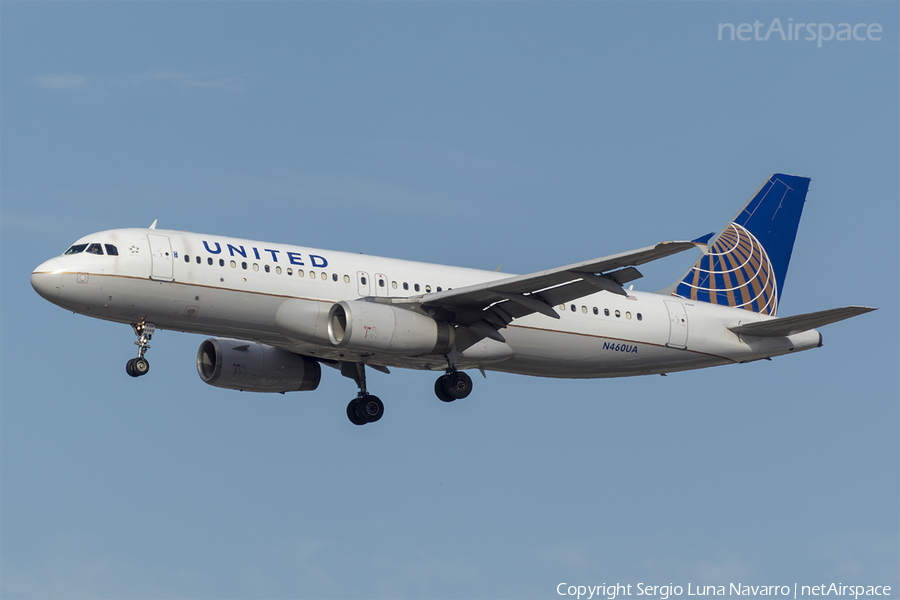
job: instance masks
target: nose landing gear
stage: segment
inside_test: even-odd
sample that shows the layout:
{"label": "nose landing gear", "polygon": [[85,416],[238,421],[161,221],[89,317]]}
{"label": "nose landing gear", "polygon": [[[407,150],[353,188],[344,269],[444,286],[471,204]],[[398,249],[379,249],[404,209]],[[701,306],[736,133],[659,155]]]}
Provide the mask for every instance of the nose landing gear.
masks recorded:
{"label": "nose landing gear", "polygon": [[126,364],[126,370],[127,374],[133,377],[138,377],[146,374],[150,368],[149,363],[143,356],[150,347],[149,343],[155,330],[155,324],[142,321],[140,323],[132,324],[135,334],[139,338],[134,342],[139,348],[139,352],[138,357],[129,360]]}

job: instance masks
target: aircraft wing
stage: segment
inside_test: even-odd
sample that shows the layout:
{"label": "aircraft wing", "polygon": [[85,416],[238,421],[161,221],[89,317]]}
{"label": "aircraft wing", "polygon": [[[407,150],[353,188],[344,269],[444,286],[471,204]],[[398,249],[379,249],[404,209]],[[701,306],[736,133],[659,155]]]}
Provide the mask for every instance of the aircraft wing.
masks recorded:
{"label": "aircraft wing", "polygon": [[787,336],[809,330],[846,319],[875,310],[875,308],[863,306],[850,306],[781,318],[775,318],[727,328],[736,334],[763,337],[776,337]]}
{"label": "aircraft wing", "polygon": [[498,331],[513,320],[534,313],[540,313],[553,318],[560,318],[553,307],[602,290],[627,296],[622,285],[643,276],[634,266],[660,259],[697,246],[692,242],[674,242],[662,242],[655,245],[627,252],[568,265],[548,270],[410,298],[385,300],[392,304],[421,311],[443,321],[470,328],[476,333],[474,341],[486,337],[502,342],[506,341]]}

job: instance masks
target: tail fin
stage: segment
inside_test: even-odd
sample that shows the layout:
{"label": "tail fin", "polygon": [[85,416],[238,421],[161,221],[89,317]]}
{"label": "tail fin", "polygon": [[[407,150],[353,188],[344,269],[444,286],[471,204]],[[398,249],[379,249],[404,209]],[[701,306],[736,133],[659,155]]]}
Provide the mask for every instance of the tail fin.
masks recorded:
{"label": "tail fin", "polygon": [[[676,286],[671,295],[689,299],[730,306],[774,316],[780,299],[810,179],[791,175],[775,174],[769,178],[728,225],[708,242],[707,250]],[[697,242],[706,241],[701,238]]]}

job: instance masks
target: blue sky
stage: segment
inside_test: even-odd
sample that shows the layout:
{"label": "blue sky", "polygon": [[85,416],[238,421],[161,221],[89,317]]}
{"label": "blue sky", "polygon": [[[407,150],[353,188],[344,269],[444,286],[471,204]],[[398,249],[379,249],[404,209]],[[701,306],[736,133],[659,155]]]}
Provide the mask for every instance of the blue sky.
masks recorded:
{"label": "blue sky", "polygon": [[[900,57],[897,3],[3,3],[0,7],[0,315],[0,595],[5,598],[555,598],[557,584],[821,584],[900,585],[900,423],[898,371]],[[68,313],[40,299],[29,286],[30,270],[86,233],[112,228],[158,226],[457,265],[524,273],[720,229],[774,171],[813,178],[778,314],[789,315],[851,304],[878,306],[880,311],[823,328],[825,347],[779,360],[657,377],[582,382],[487,374],[467,400],[445,405],[432,396],[432,374],[396,370],[368,381],[388,407],[378,426],[353,427],[343,413],[355,385],[329,369],[318,391],[271,397],[210,388],[195,374],[194,357],[202,337],[162,331],[153,338],[150,375],[133,381],[123,367],[135,351],[130,328]],[[880,41],[717,41],[718,23],[772,22],[882,24]],[[682,275],[694,258],[679,256],[645,267],[637,289],[662,289]]]}

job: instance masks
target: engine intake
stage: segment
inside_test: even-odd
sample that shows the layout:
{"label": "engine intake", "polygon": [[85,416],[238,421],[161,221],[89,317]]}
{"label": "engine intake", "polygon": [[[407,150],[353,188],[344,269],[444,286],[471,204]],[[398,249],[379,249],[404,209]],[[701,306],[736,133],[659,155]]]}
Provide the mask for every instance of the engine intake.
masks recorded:
{"label": "engine intake", "polygon": [[415,312],[377,303],[362,301],[340,301],[332,306],[328,315],[328,336],[334,346],[356,351],[367,351],[414,355],[447,354],[453,347],[455,330],[451,326]]}
{"label": "engine intake", "polygon": [[217,387],[245,391],[279,393],[290,391],[308,391],[317,389],[321,376],[321,366],[316,360],[262,344],[223,338],[208,338],[201,343],[197,356],[197,371],[204,382]]}

